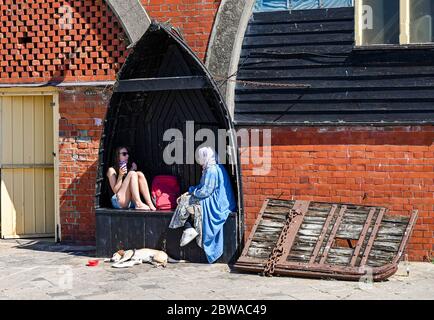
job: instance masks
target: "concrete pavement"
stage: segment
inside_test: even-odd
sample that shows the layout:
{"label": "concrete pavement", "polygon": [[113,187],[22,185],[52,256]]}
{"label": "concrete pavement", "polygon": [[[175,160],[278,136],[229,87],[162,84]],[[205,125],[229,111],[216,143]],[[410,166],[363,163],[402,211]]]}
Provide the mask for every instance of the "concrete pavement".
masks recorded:
{"label": "concrete pavement", "polygon": [[0,245],[0,299],[129,299],[209,299],[213,300],[228,299],[276,299],[293,300],[316,299],[434,299],[434,264],[426,263],[410,263],[410,276],[406,272],[406,267],[402,263],[398,272],[387,281],[379,283],[366,283],[282,277],[262,277],[255,274],[246,274],[231,272],[228,266],[223,264],[208,265],[204,264],[169,264],[167,268],[155,268],[148,264],[140,265],[127,269],[112,269],[109,263],[101,263],[95,267],[86,267],[87,260],[93,257],[94,247],[79,247],[59,245],[49,241],[15,240],[1,240]]}

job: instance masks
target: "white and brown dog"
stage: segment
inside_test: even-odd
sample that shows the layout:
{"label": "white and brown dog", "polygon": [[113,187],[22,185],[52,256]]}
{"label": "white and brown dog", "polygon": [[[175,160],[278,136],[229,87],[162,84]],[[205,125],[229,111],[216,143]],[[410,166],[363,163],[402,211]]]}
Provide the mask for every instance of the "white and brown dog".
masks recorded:
{"label": "white and brown dog", "polygon": [[120,250],[114,253],[111,259],[105,259],[104,262],[115,262],[111,267],[118,268],[124,268],[133,266],[137,264],[150,263],[157,267],[166,267],[167,263],[174,263],[187,262],[184,260],[176,260],[169,257],[164,251],[145,248],[140,249],[128,250]]}

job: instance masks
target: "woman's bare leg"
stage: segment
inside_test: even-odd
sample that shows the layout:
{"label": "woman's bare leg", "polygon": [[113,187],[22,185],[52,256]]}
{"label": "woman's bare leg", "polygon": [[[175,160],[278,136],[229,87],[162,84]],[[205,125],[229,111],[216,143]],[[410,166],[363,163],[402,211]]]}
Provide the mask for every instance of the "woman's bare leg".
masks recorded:
{"label": "woman's bare leg", "polygon": [[121,187],[116,195],[117,195],[118,201],[120,206],[123,208],[127,207],[131,199],[131,193],[130,184],[131,176],[132,175],[128,174],[122,183]]}
{"label": "woman's bare leg", "polygon": [[140,198],[139,188],[138,183],[138,176],[136,172],[130,171],[123,182],[121,187],[117,195],[118,195],[119,203],[121,207],[126,207],[130,201],[131,197],[134,202],[137,209],[149,209],[149,207],[142,202]]}
{"label": "woman's bare leg", "polygon": [[140,172],[137,172],[138,177],[138,181],[140,193],[144,196],[145,202],[150,208],[151,210],[155,211],[156,209],[153,203],[152,202],[149,190],[149,187],[146,178],[143,173],[139,171]]}

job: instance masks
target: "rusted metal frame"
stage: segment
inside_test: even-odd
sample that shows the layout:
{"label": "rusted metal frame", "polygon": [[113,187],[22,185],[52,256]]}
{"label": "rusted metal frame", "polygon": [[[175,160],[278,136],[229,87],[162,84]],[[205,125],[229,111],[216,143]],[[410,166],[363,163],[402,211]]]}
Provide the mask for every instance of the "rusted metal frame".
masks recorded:
{"label": "rusted metal frame", "polygon": [[[341,280],[354,280],[356,281],[366,275],[367,271],[365,268],[353,267],[345,267],[329,265],[313,265],[307,266],[307,264],[287,263],[284,265],[276,266],[275,273],[281,275],[298,276],[318,278],[328,277],[329,278],[333,278]],[[376,281],[380,281],[386,279],[395,273],[397,269],[397,264],[389,264],[384,266],[371,268],[370,272],[373,280]],[[235,266],[237,270],[252,272],[261,272],[263,269],[263,264],[237,263]]]}
{"label": "rusted metal frame", "polygon": [[295,216],[291,222],[291,225],[285,240],[283,244],[283,252],[277,261],[277,265],[280,263],[285,263],[293,245],[295,238],[307,212],[308,212],[310,201],[296,201],[293,206],[292,210],[298,211],[301,213],[299,215]]}
{"label": "rusted metal frame", "polygon": [[258,216],[247,240],[240,258],[247,257],[248,250],[250,246],[257,229],[260,222],[262,218],[262,216],[270,200],[271,199],[266,199],[263,204]]}
{"label": "rusted metal frame", "polygon": [[[282,264],[277,266],[275,272],[279,273],[283,270],[297,270],[309,272],[313,272],[334,273],[342,273],[350,275],[353,274],[353,275],[360,274],[362,275],[366,273],[367,270],[365,266],[363,267],[359,267],[341,266],[326,264],[321,265],[319,264],[315,264],[309,265],[302,263],[287,262],[286,264]],[[394,264],[389,264],[379,267],[372,267],[370,270],[377,273],[386,271],[395,266]]]}
{"label": "rusted metal frame", "polygon": [[272,276],[274,272],[275,267],[279,261],[281,261],[283,255],[284,260],[288,253],[287,246],[291,247],[297,233],[297,231],[301,224],[303,220],[304,215],[307,211],[309,206],[310,201],[296,201],[291,208],[289,208],[286,219],[284,227],[282,229],[275,247],[272,251],[270,256],[266,263],[263,273],[263,275]]}
{"label": "rusted metal frame", "polygon": [[381,208],[381,209],[378,215],[373,229],[371,233],[366,247],[364,251],[360,266],[365,266],[367,262],[368,258],[374,242],[376,238],[380,225],[381,227],[381,222],[383,217],[386,210],[385,208]]}
{"label": "rusted metal frame", "polygon": [[371,208],[368,215],[361,233],[355,248],[353,252],[353,255],[350,262],[350,266],[353,267],[355,266],[357,258],[358,258],[360,251],[362,247],[368,231],[371,224],[372,219],[377,209],[378,208]]}
{"label": "rusted metal frame", "polygon": [[326,234],[327,234],[328,228],[335,214],[336,208],[337,210],[337,205],[333,204],[328,216],[325,222],[322,230],[319,237],[311,257],[309,263],[309,264],[313,264],[314,263],[321,248]]}
{"label": "rusted metal frame", "polygon": [[264,264],[266,260],[265,259],[261,259],[248,256],[243,256],[238,259],[237,263],[243,263],[262,264],[260,263]]}
{"label": "rusted metal frame", "polygon": [[344,214],[348,206],[344,205],[341,208],[332,230],[325,247],[321,258],[319,264],[324,264],[327,258],[330,248],[333,243],[334,239],[339,227],[342,220]]}
{"label": "rusted metal frame", "polygon": [[392,262],[392,263],[397,264],[399,261],[404,251],[412,231],[417,219],[418,215],[418,210],[413,210],[403,238],[399,248],[396,256]]}
{"label": "rusted metal frame", "polygon": [[[358,281],[362,278],[367,276],[366,273],[353,273],[355,274],[347,273],[328,272],[300,270],[287,269],[289,270],[275,269],[280,275],[291,276],[295,276],[313,278],[331,278],[339,280],[352,281]],[[391,265],[386,268],[383,267],[379,268],[373,268],[371,276],[373,281],[381,281],[386,279],[394,274],[397,270],[397,265]]]}

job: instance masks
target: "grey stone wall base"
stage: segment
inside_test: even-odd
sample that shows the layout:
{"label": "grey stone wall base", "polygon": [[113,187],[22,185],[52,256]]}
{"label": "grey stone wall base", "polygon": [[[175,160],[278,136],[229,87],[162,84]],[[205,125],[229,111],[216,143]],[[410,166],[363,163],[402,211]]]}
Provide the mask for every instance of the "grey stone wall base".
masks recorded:
{"label": "grey stone wall base", "polygon": [[[236,73],[238,66],[241,50],[242,43],[249,19],[252,13],[255,0],[222,0],[216,18],[210,40],[207,53],[206,66],[214,77],[218,80],[225,78]],[[225,82],[220,88],[232,117],[234,112],[234,100],[235,82],[236,76],[232,76],[230,81]]]}

